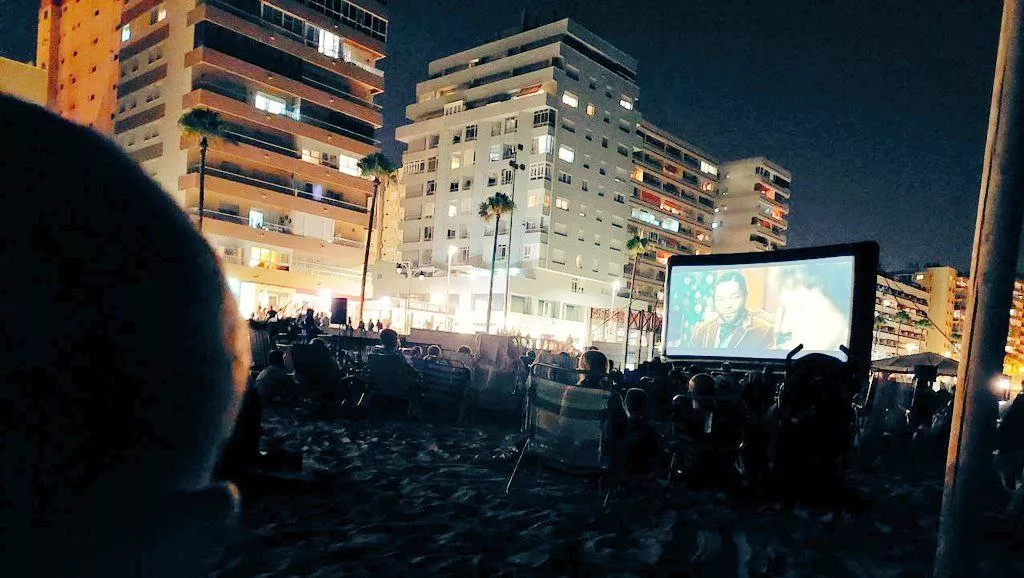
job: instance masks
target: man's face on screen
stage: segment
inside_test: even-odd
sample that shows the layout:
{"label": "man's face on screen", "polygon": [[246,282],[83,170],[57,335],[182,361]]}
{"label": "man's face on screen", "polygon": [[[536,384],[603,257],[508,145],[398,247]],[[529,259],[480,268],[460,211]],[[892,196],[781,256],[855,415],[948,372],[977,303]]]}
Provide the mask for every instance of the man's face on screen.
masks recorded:
{"label": "man's face on screen", "polygon": [[716,285],[714,296],[714,305],[716,312],[725,324],[733,324],[738,322],[744,313],[745,296],[738,282],[734,281],[725,281]]}

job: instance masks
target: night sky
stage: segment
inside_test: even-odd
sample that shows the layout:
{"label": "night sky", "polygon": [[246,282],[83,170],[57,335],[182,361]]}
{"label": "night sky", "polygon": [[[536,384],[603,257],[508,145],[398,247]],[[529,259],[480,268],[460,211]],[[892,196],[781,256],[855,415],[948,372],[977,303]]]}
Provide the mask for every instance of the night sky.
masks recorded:
{"label": "night sky", "polygon": [[[801,246],[866,239],[878,240],[886,269],[934,260],[967,269],[973,232],[1001,8],[998,0],[767,2],[728,0],[649,1],[523,0],[484,2],[477,0],[391,0],[385,100],[385,152],[398,161],[401,148],[390,138],[413,98],[415,82],[424,79],[427,61],[496,38],[502,31],[518,25],[523,7],[545,18],[569,16],[639,60],[640,109],[645,117],[723,160],[763,154],[791,170],[794,176],[790,245]],[[36,0],[0,0],[0,55],[23,60],[34,58]]]}

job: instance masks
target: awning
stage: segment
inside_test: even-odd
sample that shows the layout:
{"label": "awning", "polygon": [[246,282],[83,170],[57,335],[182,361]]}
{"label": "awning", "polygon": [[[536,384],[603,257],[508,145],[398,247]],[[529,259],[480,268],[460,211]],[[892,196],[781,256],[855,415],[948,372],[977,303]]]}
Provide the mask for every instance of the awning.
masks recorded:
{"label": "awning", "polygon": [[955,377],[957,373],[958,362],[954,360],[935,353],[920,353],[894,357],[874,361],[871,365],[873,371],[907,374],[913,374],[915,366],[932,366],[937,368],[938,375]]}

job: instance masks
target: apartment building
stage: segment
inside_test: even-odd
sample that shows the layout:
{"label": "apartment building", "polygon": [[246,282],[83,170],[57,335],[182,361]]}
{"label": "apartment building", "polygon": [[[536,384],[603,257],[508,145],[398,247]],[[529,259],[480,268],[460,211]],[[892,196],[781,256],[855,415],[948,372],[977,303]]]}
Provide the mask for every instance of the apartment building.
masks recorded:
{"label": "apartment building", "polygon": [[786,246],[790,204],[789,204],[792,177],[789,171],[764,157],[755,157],[722,163],[720,170],[719,198],[716,219],[713,224],[712,247],[715,253],[738,253],[781,249]]}
{"label": "apartment building", "polygon": [[925,351],[929,333],[929,292],[918,285],[899,281],[886,275],[876,275],[876,300],[872,352],[873,360],[912,354]]}
{"label": "apartment building", "polygon": [[[416,85],[416,101],[405,110],[410,123],[396,129],[396,138],[408,146],[403,158],[405,175],[404,222],[401,257],[425,282],[406,284],[407,274],[382,269],[378,279],[382,292],[396,308],[411,290],[410,308],[415,324],[436,322],[437,302],[445,313],[459,312],[453,328],[464,331],[484,330],[493,238],[498,235],[492,326],[531,335],[587,340],[589,309],[611,306],[613,283],[622,284],[630,205],[632,153],[643,146],[638,133],[636,61],[573,21],[562,20],[511,32],[500,39],[430,62],[427,79]],[[485,224],[477,214],[478,205],[499,190],[511,196],[517,204],[513,216]],[[453,272],[448,282],[449,254]]]}
{"label": "apartment building", "polygon": [[[633,151],[632,187],[628,232],[629,238],[637,234],[648,241],[648,249],[638,262],[635,298],[654,311],[664,299],[665,269],[669,257],[676,254],[697,255],[710,254],[718,183],[718,164],[711,156],[644,119],[636,132],[643,143]],[[628,283],[634,266],[630,263],[624,269]],[[628,294],[628,284],[624,291]]]}
{"label": "apartment building", "polygon": [[960,274],[955,268],[947,266],[932,266],[913,273],[914,282],[929,293],[929,314],[933,327],[929,330],[924,350],[952,358],[958,358],[966,307],[968,279]]}
{"label": "apartment building", "polygon": [[0,94],[6,94],[37,105],[46,106],[47,102],[46,84],[47,71],[35,66],[0,57]]}
{"label": "apartment building", "polygon": [[243,315],[263,306],[328,309],[331,297],[357,297],[372,183],[359,175],[357,160],[380,149],[374,132],[382,126],[381,106],[374,101],[383,90],[383,74],[375,65],[384,55],[388,23],[382,6],[372,0],[231,0],[181,1],[130,0],[113,4],[121,9],[106,26],[116,45],[109,135],[190,214],[198,215],[199,137],[183,135],[177,120],[190,109],[207,109],[219,113],[227,137],[210,139],[207,156],[203,232],[219,254],[231,289],[238,297]]}
{"label": "apartment building", "polygon": [[41,0],[38,17],[36,63],[46,74],[45,104],[50,110],[71,121],[109,135],[113,126],[112,114],[116,105],[116,94],[113,87],[117,82],[119,39],[117,29],[120,19],[122,3],[105,0]]}

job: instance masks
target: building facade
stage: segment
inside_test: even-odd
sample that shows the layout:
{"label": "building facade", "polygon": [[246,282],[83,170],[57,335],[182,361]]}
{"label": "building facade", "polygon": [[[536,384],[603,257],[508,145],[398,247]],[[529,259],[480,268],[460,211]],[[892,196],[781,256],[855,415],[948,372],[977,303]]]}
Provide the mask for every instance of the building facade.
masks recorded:
{"label": "building facade", "polygon": [[928,332],[925,351],[936,353],[952,358],[958,358],[962,335],[967,296],[967,277],[963,276],[954,268],[946,266],[934,266],[915,272],[913,277],[916,283],[929,293],[929,316],[933,326]]}
{"label": "building facade", "polygon": [[712,238],[712,250],[717,253],[739,253],[782,249],[786,246],[789,214],[792,177],[789,171],[764,157],[755,157],[723,163],[720,168],[719,200]]}
{"label": "building facade", "polygon": [[[374,132],[382,126],[381,106],[374,101],[383,90],[383,74],[375,65],[384,55],[388,23],[382,6],[372,0],[221,0],[170,2],[127,0],[107,28],[116,45],[109,130],[105,131],[191,214],[198,215],[199,137],[183,135],[177,120],[192,108],[216,111],[225,125],[226,138],[210,138],[207,156],[203,232],[222,259],[225,274],[245,316],[260,307],[329,310],[331,297],[357,297],[372,183],[360,176],[357,160],[380,149]],[[44,12],[40,12],[40,52],[44,51]],[[82,101],[81,91],[69,100]],[[107,50],[101,42],[93,50]]]}
{"label": "building facade", "polygon": [[873,360],[912,354],[925,351],[928,335],[929,293],[918,285],[901,282],[883,275],[876,275],[876,301],[872,351]]}
{"label": "building facade", "polygon": [[[658,306],[664,299],[665,271],[668,258],[673,255],[698,255],[710,253],[718,183],[716,161],[706,153],[646,121],[642,121],[637,133],[642,141],[641,146],[633,151],[632,189],[628,231],[628,236],[638,235],[648,241],[648,251],[638,259],[636,299],[653,307]],[[627,290],[633,264],[628,264],[624,270],[627,277]]]}
{"label": "building facade", "polygon": [[[422,312],[427,323],[437,324],[430,311],[459,312],[453,328],[464,331],[484,330],[494,234],[498,236],[492,327],[534,336],[588,341],[589,309],[611,306],[614,285],[621,288],[630,214],[631,154],[643,146],[638,134],[636,61],[572,21],[563,20],[511,33],[504,38],[430,62],[427,79],[416,85],[417,100],[406,109],[410,124],[397,128],[396,138],[408,146],[403,158],[405,175],[404,228],[400,255],[413,270],[438,279],[413,285],[382,268],[378,280],[389,296],[414,291],[410,304],[413,317]],[[486,223],[477,215],[480,203],[499,191],[511,196],[517,205],[512,216]]]}
{"label": "building facade", "polygon": [[0,94],[6,94],[40,106],[46,106],[47,102],[46,84],[47,71],[35,66],[0,57]]}
{"label": "building facade", "polygon": [[119,33],[118,28],[124,3],[105,0],[42,0],[38,15],[36,63],[46,74],[46,105],[50,110],[71,121],[109,135],[113,126],[113,115],[116,105],[116,93],[113,87],[118,81]]}

